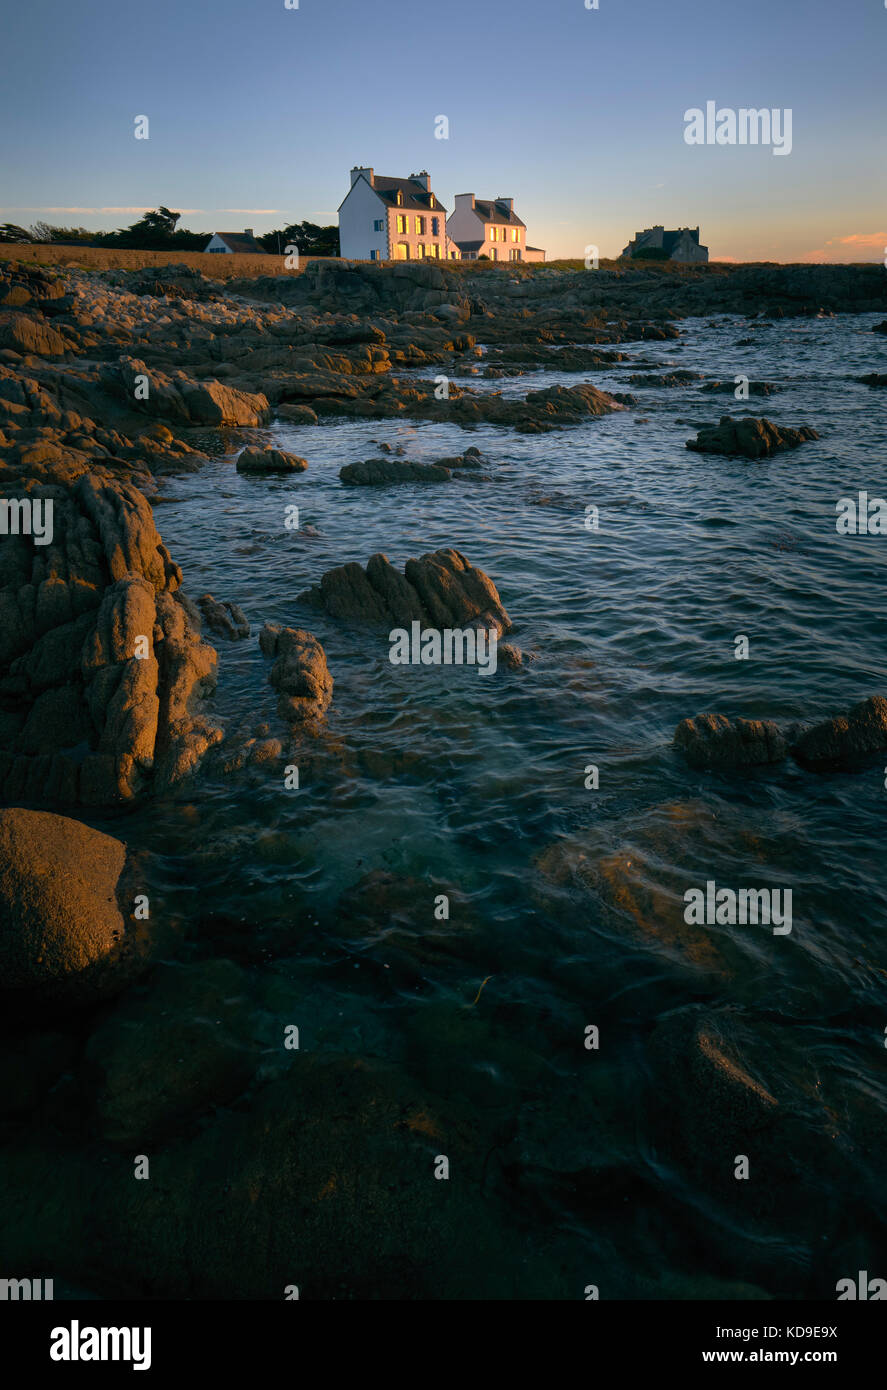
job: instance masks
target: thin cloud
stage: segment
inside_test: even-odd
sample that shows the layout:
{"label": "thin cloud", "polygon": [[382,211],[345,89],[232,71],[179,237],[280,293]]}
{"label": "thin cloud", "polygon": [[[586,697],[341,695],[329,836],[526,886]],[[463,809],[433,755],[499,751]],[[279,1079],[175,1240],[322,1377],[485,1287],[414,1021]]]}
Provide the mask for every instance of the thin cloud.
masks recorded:
{"label": "thin cloud", "polygon": [[261,216],[284,215],[282,210],[276,209],[233,208],[218,208],[213,210],[215,212]]}
{"label": "thin cloud", "polygon": [[[858,233],[827,240],[823,247],[806,252],[800,258],[801,262],[806,263],[847,261],[847,255],[838,248],[846,247],[859,251],[875,251],[880,259],[887,254],[887,232],[877,232],[875,233]],[[869,260],[868,256],[859,258]]]}
{"label": "thin cloud", "polygon": [[[104,215],[129,214],[141,214],[154,210],[154,206],[126,207],[84,207],[62,206],[48,206],[44,207],[7,207],[2,210],[8,212],[62,213],[75,214]],[[205,210],[199,209],[182,209],[179,215],[191,215],[202,214]]]}

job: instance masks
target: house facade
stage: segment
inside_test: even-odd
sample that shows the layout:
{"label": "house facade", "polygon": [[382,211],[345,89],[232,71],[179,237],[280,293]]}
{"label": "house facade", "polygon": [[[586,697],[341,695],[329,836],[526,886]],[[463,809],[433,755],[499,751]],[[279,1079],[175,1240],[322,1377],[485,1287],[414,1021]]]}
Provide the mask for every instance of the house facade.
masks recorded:
{"label": "house facade", "polygon": [[345,259],[382,261],[387,260],[446,259],[447,212],[430,188],[430,175],[424,170],[407,178],[380,176],[370,167],[356,167],[351,170],[351,186],[338,211],[340,247],[340,256]]}
{"label": "house facade", "polygon": [[545,250],[528,246],[526,225],[514,211],[512,198],[480,199],[471,193],[456,195],[454,210],[448,219],[446,229],[454,252],[452,259],[485,259],[504,262],[545,261]]}
{"label": "house facade", "polygon": [[214,233],[208,244],[204,249],[205,253],[236,254],[234,253],[264,254],[263,247],[255,240],[252,229],[246,229],[240,233]]}
{"label": "house facade", "polygon": [[700,244],[700,227],[669,230],[660,225],[640,231],[621,253],[623,257],[646,259],[672,260],[687,263],[708,263],[709,255],[708,247]]}

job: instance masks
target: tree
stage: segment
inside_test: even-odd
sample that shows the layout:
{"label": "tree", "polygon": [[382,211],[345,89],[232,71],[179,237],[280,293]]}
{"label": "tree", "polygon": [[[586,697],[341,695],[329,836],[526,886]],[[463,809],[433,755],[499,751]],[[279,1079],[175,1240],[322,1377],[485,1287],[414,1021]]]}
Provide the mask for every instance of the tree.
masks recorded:
{"label": "tree", "polygon": [[18,225],[10,223],[0,224],[0,243],[13,243],[18,244],[27,243],[31,243],[34,239],[30,233]]}
{"label": "tree", "polygon": [[96,238],[101,244],[129,249],[159,249],[202,250],[208,239],[207,235],[189,232],[185,230],[176,231],[176,225],[182,215],[162,205],[155,210],[146,212],[138,221],[115,232],[100,234]]}
{"label": "tree", "polygon": [[284,254],[287,245],[296,245],[301,256],[312,256],[335,257],[339,256],[339,238],[337,225],[322,226],[306,221],[269,232],[257,238],[264,250],[272,254]]}

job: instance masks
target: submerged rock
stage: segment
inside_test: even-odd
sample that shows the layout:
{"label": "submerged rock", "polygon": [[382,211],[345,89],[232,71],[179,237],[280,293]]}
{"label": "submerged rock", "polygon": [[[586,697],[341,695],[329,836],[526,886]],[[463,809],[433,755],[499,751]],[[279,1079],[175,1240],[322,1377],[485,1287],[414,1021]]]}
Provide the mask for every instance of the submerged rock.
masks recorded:
{"label": "submerged rock", "polygon": [[307,470],[308,462],[303,458],[279,449],[269,447],[264,449],[248,448],[242,451],[236,462],[237,472],[248,473],[300,472]]}
{"label": "submerged rock", "polygon": [[674,743],[693,768],[735,768],[775,763],[785,758],[788,751],[786,740],[772,721],[751,720],[739,718],[734,721],[720,714],[704,714],[681,721],[675,732]]}
{"label": "submerged rock", "polygon": [[248,637],[250,632],[250,623],[238,604],[227,601],[218,601],[211,594],[207,593],[197,598],[197,605],[208,627],[217,634],[235,641]]}
{"label": "submerged rock", "polygon": [[128,977],[133,963],[126,946],[127,921],[134,902],[124,902],[126,847],[122,842],[66,817],[18,808],[0,810],[0,989],[85,1004],[114,992]]}
{"label": "submerged rock", "polygon": [[887,374],[881,373],[870,373],[857,378],[859,383],[874,387],[887,387]]}
{"label": "submerged rock", "polygon": [[792,746],[792,754],[803,766],[822,771],[849,769],[871,757],[887,750],[887,699],[881,696],[873,696],[857,704],[845,715],[838,716],[823,722],[806,731]]}
{"label": "submerged rock", "polygon": [[244,976],[231,961],[217,959],[192,965],[164,964],[154,968],[145,986],[128,993],[91,1035],[85,1057],[92,1077],[100,1130],[110,1142],[128,1144],[161,1138],[208,1109],[234,1100],[252,1075],[256,1050],[248,1036],[250,1017],[243,998],[246,992]]}
{"label": "submerged rock", "polygon": [[372,459],[343,466],[339,475],[343,483],[350,485],[379,486],[394,483],[407,483],[411,482],[432,483],[449,481],[452,476],[450,469],[440,464],[429,464],[388,457]]}
{"label": "submerged rock", "polygon": [[766,419],[750,416],[738,417],[722,416],[719,425],[701,428],[696,439],[685,443],[688,449],[699,452],[741,456],[751,459],[769,457],[782,450],[793,449],[808,441],[819,439],[818,433],[810,427],[803,426],[796,429],[778,426]]}
{"label": "submerged rock", "polygon": [[324,650],[317,638],[308,631],[266,623],[260,634],[260,646],[264,656],[276,658],[269,676],[269,683],[279,691],[278,712],[282,719],[292,724],[320,718],[324,715],[332,699],[333,679],[328,669]]}
{"label": "submerged rock", "polygon": [[[703,393],[735,393],[737,386],[736,381],[726,381],[717,380],[705,383],[700,389]],[[755,396],[769,396],[781,390],[781,386],[763,381],[748,381],[749,394]]]}
{"label": "submerged rock", "polygon": [[461,553],[453,549],[444,549],[407,562],[402,576],[382,553],[372,556],[365,569],[353,562],[326,572],[318,585],[299,595],[299,600],[322,609],[334,617],[391,626],[407,626],[415,620],[436,628],[454,628],[469,625],[495,628],[500,635],[511,628],[512,624],[491,579],[481,570],[474,568]]}

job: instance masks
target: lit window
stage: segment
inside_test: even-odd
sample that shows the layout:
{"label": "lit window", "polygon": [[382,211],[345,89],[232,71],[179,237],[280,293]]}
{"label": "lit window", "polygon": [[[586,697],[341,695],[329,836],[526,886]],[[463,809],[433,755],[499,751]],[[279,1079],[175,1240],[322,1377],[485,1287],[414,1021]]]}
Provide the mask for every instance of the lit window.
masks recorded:
{"label": "lit window", "polygon": [[416,214],[415,219],[415,233],[418,235],[425,235],[425,218]]}
{"label": "lit window", "polygon": [[405,260],[409,259],[409,249],[407,243],[398,243],[396,246],[396,258],[399,260]]}
{"label": "lit window", "polygon": [[406,234],[408,231],[408,219],[406,215],[397,215],[397,234]]}
{"label": "lit window", "polygon": [[433,258],[440,259],[440,245],[436,241],[433,245],[433,252],[432,250]]}

